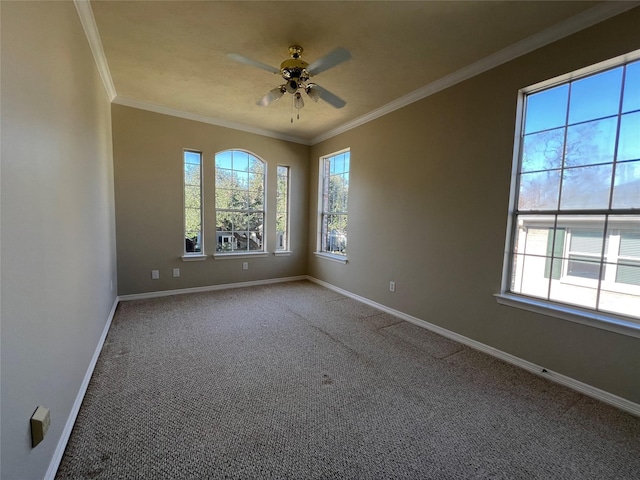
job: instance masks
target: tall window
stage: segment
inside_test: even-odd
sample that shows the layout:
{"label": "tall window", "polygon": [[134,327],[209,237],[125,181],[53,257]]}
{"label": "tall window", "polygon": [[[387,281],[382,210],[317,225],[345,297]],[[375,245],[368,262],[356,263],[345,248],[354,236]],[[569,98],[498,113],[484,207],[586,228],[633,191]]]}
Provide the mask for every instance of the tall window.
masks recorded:
{"label": "tall window", "polygon": [[346,150],[321,159],[320,189],[321,193],[320,236],[321,252],[345,256],[347,251],[348,196],[349,184],[350,150]]}
{"label": "tall window", "polygon": [[265,165],[263,161],[248,152],[239,150],[226,150],[215,155],[215,181],[216,189],[215,193],[217,253],[235,253],[264,251],[263,235],[265,211]]}
{"label": "tall window", "polygon": [[508,288],[514,293],[598,311],[640,318],[640,60],[595,72],[550,87],[525,92],[513,210],[510,266]]}
{"label": "tall window", "polygon": [[202,234],[202,196],[201,184],[202,170],[201,153],[195,151],[185,150],[183,154],[184,166],[184,230],[185,244],[184,251],[186,255],[193,254],[199,254],[203,253]]}
{"label": "tall window", "polygon": [[285,166],[278,166],[277,171],[276,211],[276,250],[285,251],[289,249],[289,198],[289,167]]}

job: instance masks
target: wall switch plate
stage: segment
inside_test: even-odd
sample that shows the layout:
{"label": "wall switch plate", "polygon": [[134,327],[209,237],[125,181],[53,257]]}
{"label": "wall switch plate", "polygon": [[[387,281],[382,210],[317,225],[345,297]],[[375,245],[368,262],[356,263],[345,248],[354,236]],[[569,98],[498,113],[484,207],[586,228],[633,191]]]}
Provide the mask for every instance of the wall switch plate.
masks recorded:
{"label": "wall switch plate", "polygon": [[173,268],[173,277],[176,278],[180,277],[180,269],[178,268]]}
{"label": "wall switch plate", "polygon": [[243,262],[242,265],[242,269],[244,270],[248,270],[248,262]]}
{"label": "wall switch plate", "polygon": [[389,284],[389,291],[391,292],[395,292],[395,290],[396,286],[394,281],[390,281]]}
{"label": "wall switch plate", "polygon": [[31,425],[32,443],[32,448],[38,445],[44,438],[50,426],[50,410],[39,405],[30,420]]}
{"label": "wall switch plate", "polygon": [[159,270],[152,270],[151,273],[151,278],[155,280],[158,279],[159,279],[160,275],[159,274]]}

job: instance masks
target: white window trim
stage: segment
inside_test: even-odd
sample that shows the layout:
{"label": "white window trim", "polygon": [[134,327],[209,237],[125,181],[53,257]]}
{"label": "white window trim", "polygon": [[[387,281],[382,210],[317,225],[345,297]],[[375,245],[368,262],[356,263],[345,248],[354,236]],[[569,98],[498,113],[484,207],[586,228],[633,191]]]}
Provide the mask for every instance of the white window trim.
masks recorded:
{"label": "white window trim", "polygon": [[271,253],[266,251],[241,252],[237,252],[225,253],[216,253],[211,256],[216,260],[230,259],[242,257],[243,258],[255,258],[266,257]]}
{"label": "white window trim", "polygon": [[315,251],[317,252],[313,252],[316,257],[335,262],[339,263],[344,264],[348,263],[348,260],[346,256],[328,253],[329,252]]}
{"label": "white window trim", "polygon": [[206,260],[207,256],[208,255],[204,254],[197,253],[195,254],[184,255],[181,257],[182,261],[188,262],[197,261],[202,261]]}
{"label": "white window trim", "polygon": [[[274,249],[275,250],[274,254],[283,256],[291,253],[290,246],[290,204],[291,182],[291,167],[287,165],[276,165],[276,182],[277,182],[278,178],[278,167],[283,167],[287,168],[287,181],[286,204],[286,210],[287,214],[286,221],[286,244],[283,249],[279,250],[277,247],[277,239],[276,241],[276,245]],[[276,203],[277,201],[277,187],[278,183],[276,184]],[[277,209],[277,203],[276,204],[276,219],[278,214]],[[277,237],[277,231],[276,234]]]}
{"label": "white window trim", "polygon": [[290,256],[293,252],[290,250],[278,250],[273,253],[276,256]]}
{"label": "white window trim", "polygon": [[[256,158],[263,163],[264,167],[263,180],[263,220],[263,241],[261,250],[236,251],[228,252],[221,252],[217,251],[211,255],[217,259],[221,259],[224,257],[234,258],[232,257],[242,256],[249,257],[247,256],[263,257],[269,255],[267,248],[267,236],[264,234],[267,230],[267,210],[268,162],[256,154],[248,150],[239,148],[230,148],[217,152],[214,156],[214,174],[217,175],[215,159],[218,154],[228,151],[237,151],[244,152]],[[219,210],[215,202],[215,192],[214,195],[214,210],[216,217],[216,229],[217,227],[217,215]],[[216,178],[214,175],[214,193],[217,187],[216,182]],[[217,250],[217,230],[216,233],[216,240],[215,245]]]}
{"label": "white window trim", "polygon": [[562,319],[581,324],[633,337],[640,338],[640,323],[626,317],[601,312],[553,302],[512,293],[500,293],[493,296],[499,304],[517,308],[544,315]]}
{"label": "white window trim", "polygon": [[[203,191],[203,174],[204,170],[203,165],[203,153],[197,149],[184,148],[183,151],[182,161],[183,169],[183,206],[182,210],[183,214],[183,236],[182,245],[183,257],[193,257],[202,256],[206,257],[204,246],[204,213],[203,202],[204,198]],[[185,179],[185,164],[184,160],[186,152],[197,153],[200,157],[200,239],[201,243],[200,248],[200,252],[186,252],[186,246],[185,239],[187,238],[186,229],[186,209],[185,194],[186,190]]]}
{"label": "white window trim", "polygon": [[499,304],[517,308],[548,316],[554,317],[633,337],[640,338],[640,321],[611,313],[577,307],[513,293],[509,291],[510,275],[512,258],[511,249],[517,230],[514,226],[515,211],[518,194],[516,189],[521,145],[520,141],[523,125],[522,119],[525,100],[526,95],[534,91],[565,83],[610,68],[640,59],[640,49],[636,51],[607,60],[588,67],[541,82],[522,89],[518,93],[516,108],[512,165],[507,228],[503,260],[502,279],[500,292],[493,296]]}
{"label": "white window trim", "polygon": [[[318,209],[317,218],[317,238],[316,251],[314,253],[317,257],[322,258],[340,263],[346,264],[348,260],[347,255],[338,255],[322,251],[322,219],[323,211],[322,207],[323,203],[324,163],[325,159],[339,155],[346,152],[350,152],[351,148],[347,147],[338,151],[319,157],[318,168],[318,198],[317,205]],[[349,173],[349,177],[351,174],[351,164],[350,162]]]}

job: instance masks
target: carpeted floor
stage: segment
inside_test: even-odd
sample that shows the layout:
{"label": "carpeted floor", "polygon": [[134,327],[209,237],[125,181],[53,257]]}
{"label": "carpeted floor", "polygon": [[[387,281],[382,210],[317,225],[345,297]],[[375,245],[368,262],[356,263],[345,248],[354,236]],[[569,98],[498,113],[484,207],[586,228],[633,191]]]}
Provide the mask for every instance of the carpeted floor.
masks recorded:
{"label": "carpeted floor", "polygon": [[120,303],[56,477],[60,479],[475,479],[640,479],[640,419],[309,282],[305,281]]}

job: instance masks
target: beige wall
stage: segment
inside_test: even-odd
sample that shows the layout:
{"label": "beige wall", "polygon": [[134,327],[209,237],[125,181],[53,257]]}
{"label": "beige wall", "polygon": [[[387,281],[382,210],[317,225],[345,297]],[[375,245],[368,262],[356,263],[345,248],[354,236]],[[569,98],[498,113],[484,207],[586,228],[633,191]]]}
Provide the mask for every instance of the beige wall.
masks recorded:
{"label": "beige wall", "polygon": [[[116,288],[115,237],[110,107],[77,13],[72,2],[13,2],[1,1],[2,80],[1,169],[1,448],[2,454],[0,475],[2,479],[42,479],[47,471],[114,303]],[[43,442],[31,449],[29,419],[39,404],[51,409],[51,427]]]}
{"label": "beige wall", "polygon": [[[307,272],[308,155],[309,147],[302,145],[188,120],[117,105],[112,105],[119,290],[119,295],[188,288],[303,275]],[[214,157],[217,152],[233,148],[248,150],[267,162],[267,196],[266,233],[268,256],[263,258],[212,259],[216,244],[214,200]],[[203,152],[204,229],[205,261],[183,262],[184,237],[183,202],[183,151],[186,147]],[[292,255],[275,257],[275,197],[277,164],[290,166],[291,184],[290,202]],[[155,269],[160,270],[160,280],[152,280],[150,272]],[[181,268],[181,277],[172,278],[172,268]],[[242,261],[249,261],[249,270],[242,270]]]}
{"label": "beige wall", "polygon": [[[350,146],[351,166],[349,206],[349,261],[345,266],[309,255],[309,274],[344,289],[628,399],[640,403],[640,340],[561,320],[498,305],[492,296],[500,291],[507,217],[517,92],[521,88],[639,48],[640,8],[529,54],[395,112],[311,147],[309,217],[317,218],[318,157]],[[310,248],[314,247],[317,235],[316,222],[310,221]],[[396,293],[388,292],[390,280],[396,281]]]}

